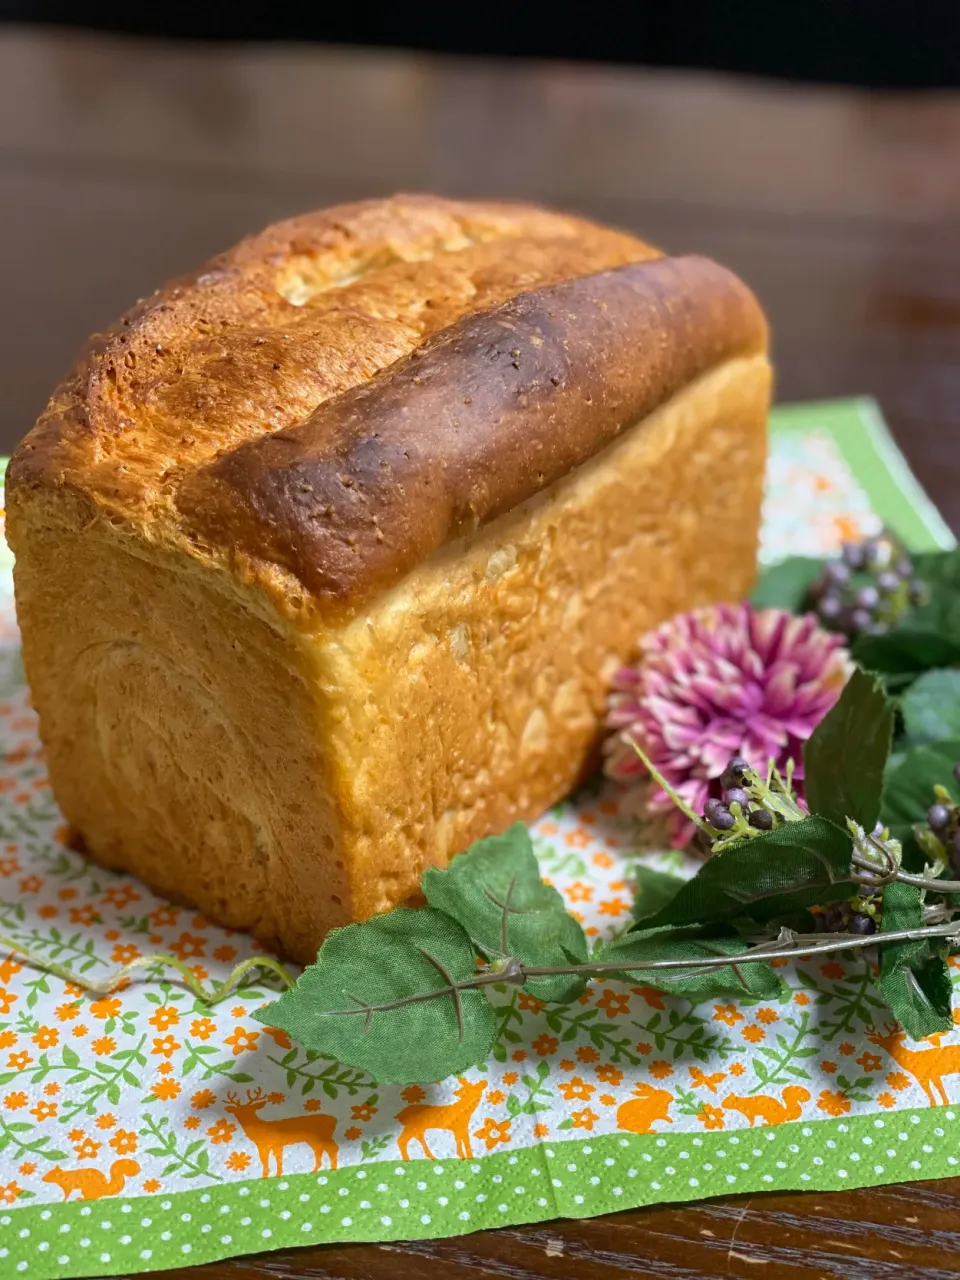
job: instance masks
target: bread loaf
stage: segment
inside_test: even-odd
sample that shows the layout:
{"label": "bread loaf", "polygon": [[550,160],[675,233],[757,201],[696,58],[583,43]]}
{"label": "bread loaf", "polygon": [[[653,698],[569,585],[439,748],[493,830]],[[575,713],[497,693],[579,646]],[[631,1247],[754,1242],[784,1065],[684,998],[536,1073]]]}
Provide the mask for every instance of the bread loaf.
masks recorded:
{"label": "bread loaf", "polygon": [[330,927],[388,909],[415,893],[421,871],[515,820],[534,818],[576,784],[594,752],[609,674],[645,630],[680,609],[745,593],[754,573],[770,382],[764,317],[749,290],[726,270],[700,257],[666,257],[633,237],[537,208],[404,196],[332,209],[273,226],[139,304],[86,350],[12,460],[7,477],[8,528],[27,671],[58,803],[96,861],[135,872],[159,891],[307,962]]}

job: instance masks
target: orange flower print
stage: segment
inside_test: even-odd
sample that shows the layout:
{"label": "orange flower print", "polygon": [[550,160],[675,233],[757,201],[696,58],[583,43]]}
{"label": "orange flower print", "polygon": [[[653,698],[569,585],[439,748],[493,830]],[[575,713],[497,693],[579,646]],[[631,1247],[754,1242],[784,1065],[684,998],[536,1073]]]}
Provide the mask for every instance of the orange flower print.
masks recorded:
{"label": "orange flower print", "polygon": [[22,893],[37,893],[43,886],[43,882],[40,877],[34,875],[25,877],[21,882],[19,886]]}
{"label": "orange flower print", "polygon": [[5,1049],[14,1045],[17,1040],[17,1034],[11,1030],[0,1031],[0,1049]]}
{"label": "orange flower print", "polygon": [[116,1017],[120,1012],[122,1005],[120,999],[110,996],[106,996],[92,1002],[89,1006],[89,1012],[92,1017],[101,1020],[107,1020]]}
{"label": "orange flower print", "polygon": [[56,1096],[60,1091],[60,1085],[56,1082],[50,1082],[44,1086],[43,1093],[48,1096]]}
{"label": "orange flower print", "polygon": [[356,1126],[352,1126],[344,1131],[344,1136],[349,1140],[353,1141],[362,1136],[362,1129]]}
{"label": "orange flower print", "polygon": [[37,1167],[35,1163],[31,1161],[25,1161],[19,1166],[18,1171],[25,1176],[29,1176],[36,1172]]}
{"label": "orange flower print", "polygon": [[631,988],[632,992],[644,999],[645,1003],[650,1007],[659,1010],[665,1009],[665,1004],[663,994],[655,988],[647,986]]}
{"label": "orange flower print", "polygon": [[287,1049],[293,1047],[292,1042],[286,1032],[278,1028],[263,1026],[262,1029],[263,1033],[271,1037],[280,1048]]}
{"label": "orange flower print", "polygon": [[512,1061],[519,1063],[524,1061],[526,1058],[526,1051],[522,1049],[516,1049],[511,1055]]}
{"label": "orange flower print", "polygon": [[310,1097],[304,1104],[305,1110],[309,1112],[315,1112],[321,1110],[322,1104],[320,1100],[314,1097]]}
{"label": "orange flower print", "polygon": [[105,902],[120,910],[133,902],[140,900],[140,895],[133,886],[127,883],[120,886],[112,886],[103,894]]}
{"label": "orange flower print", "polygon": [[174,1069],[173,1065],[168,1059],[158,1064],[157,1068],[158,1074],[167,1074],[172,1073]]}
{"label": "orange flower print", "polygon": [[225,1163],[228,1169],[234,1172],[241,1172],[247,1169],[251,1162],[251,1158],[249,1154],[243,1151],[239,1151],[230,1153]]}
{"label": "orange flower print", "polygon": [[577,1099],[588,1101],[595,1092],[595,1086],[586,1082],[578,1076],[574,1076],[568,1081],[561,1082],[558,1086],[559,1091],[567,1101]]}
{"label": "orange flower print", "polygon": [[274,1091],[268,1094],[268,1101],[274,1105],[278,1105],[284,1102],[286,1097],[284,1093],[278,1091]]}
{"label": "orange flower print", "polygon": [[246,1016],[247,1011],[245,1006],[241,1005],[235,1005],[230,1011],[231,1015],[236,1018],[242,1018]]}
{"label": "orange flower print", "polygon": [[27,1093],[21,1091],[14,1091],[9,1093],[4,1097],[3,1104],[6,1109],[11,1111],[20,1109],[26,1106],[28,1101]]}
{"label": "orange flower print", "polygon": [[154,1097],[162,1101],[167,1101],[175,1099],[181,1093],[181,1086],[176,1080],[160,1079],[153,1086],[151,1091]]}
{"label": "orange flower print", "polygon": [[540,1012],[544,1007],[544,1002],[532,996],[521,990],[518,995],[517,1005],[520,1010],[535,1012]]}
{"label": "orange flower print", "polygon": [[496,1121],[491,1117],[487,1117],[480,1129],[476,1130],[473,1135],[485,1143],[487,1150],[492,1150],[499,1144],[508,1142],[510,1136],[511,1120]]}
{"label": "orange flower print", "polygon": [[64,1003],[57,1007],[55,1011],[57,1018],[62,1021],[69,1021],[77,1017],[80,1011],[80,1005],[76,1002],[71,1003]]}
{"label": "orange flower print", "polygon": [[567,887],[566,892],[568,899],[572,902],[591,902],[593,894],[593,886],[576,880]]}
{"label": "orange flower print", "polygon": [[845,1093],[838,1091],[831,1091],[825,1090],[820,1093],[817,1104],[819,1109],[829,1115],[836,1116],[847,1114],[851,1109],[851,1104]]}
{"label": "orange flower print", "polygon": [[192,1131],[199,1129],[201,1125],[201,1121],[199,1117],[194,1115],[189,1115],[182,1120],[182,1122],[185,1129]]}
{"label": "orange flower print", "polygon": [[623,1071],[615,1066],[608,1064],[602,1064],[596,1068],[596,1073],[597,1079],[603,1083],[616,1087],[620,1084],[623,1078]]}
{"label": "orange flower print", "polygon": [[5,983],[10,981],[13,976],[22,971],[24,966],[11,955],[7,955],[3,960],[0,960],[0,983]]}
{"label": "orange flower print", "polygon": [[559,1043],[558,1039],[545,1033],[541,1033],[532,1043],[532,1047],[537,1054],[542,1057],[551,1055],[555,1053],[558,1047]]}
{"label": "orange flower print", "polygon": [[19,1051],[8,1056],[8,1067],[12,1069],[20,1071],[25,1069],[34,1059],[25,1051]]}
{"label": "orange flower print", "polygon": [[743,1038],[751,1043],[759,1043],[765,1039],[765,1033],[762,1028],[752,1025],[742,1028],[741,1034]]}
{"label": "orange flower print", "polygon": [[206,1132],[211,1142],[215,1145],[223,1144],[229,1142],[232,1138],[236,1130],[236,1126],[222,1118],[220,1118],[212,1125],[207,1128]]}
{"label": "orange flower print", "polygon": [[228,945],[223,945],[214,950],[213,954],[213,958],[223,963],[227,963],[235,959],[237,952],[235,947]]}
{"label": "orange flower print", "polygon": [[793,998],[794,1003],[804,1006],[810,1003],[810,997],[804,992],[799,992],[794,995]]}
{"label": "orange flower print", "polygon": [[23,1190],[14,1180],[4,1185],[0,1185],[0,1204],[13,1205]]}
{"label": "orange flower print", "polygon": [[597,1061],[600,1055],[596,1049],[592,1046],[583,1046],[577,1049],[576,1054],[577,1059],[582,1063],[589,1064]]}
{"label": "orange flower print", "polygon": [[103,1130],[110,1129],[116,1126],[116,1117],[110,1113],[103,1113],[96,1119],[96,1128]]}
{"label": "orange flower print", "polygon": [[835,1062],[827,1060],[821,1062],[821,1069],[825,1072],[829,1074],[835,1073],[837,1069],[837,1065]]}
{"label": "orange flower print", "polygon": [[189,1030],[191,1035],[200,1040],[205,1041],[209,1039],[216,1029],[216,1023],[209,1018],[205,1017],[199,1017],[191,1022]]}
{"label": "orange flower print", "polygon": [[184,932],[177,940],[170,945],[170,950],[181,960],[186,960],[192,957],[204,957],[206,943],[204,938]]}
{"label": "orange flower print", "polygon": [[59,1031],[55,1028],[44,1026],[40,1026],[37,1031],[31,1038],[36,1045],[42,1049],[54,1048],[59,1043]]}
{"label": "orange flower print", "polygon": [[613,897],[613,898],[601,901],[598,905],[597,911],[599,915],[617,918],[629,910],[630,904],[627,900],[621,897]]}
{"label": "orange flower print", "polygon": [[159,1031],[163,1032],[167,1031],[178,1023],[180,1019],[179,1011],[173,1006],[160,1006],[147,1021]]}
{"label": "orange flower print", "polygon": [[564,838],[565,843],[568,847],[579,848],[585,848],[589,847],[590,841],[590,835],[580,827],[575,830],[567,833]]}
{"label": "orange flower print", "polygon": [[487,1095],[487,1101],[490,1105],[495,1106],[499,1105],[504,1102],[506,1095],[500,1090],[490,1090]]}
{"label": "orange flower print", "polygon": [[67,1132],[67,1139],[72,1142],[77,1142],[81,1140],[85,1137],[84,1131],[79,1128],[75,1128]]}
{"label": "orange flower print", "polygon": [[246,1030],[238,1026],[231,1036],[226,1036],[223,1043],[232,1046],[233,1056],[238,1056],[244,1052],[256,1050],[260,1032]]}
{"label": "orange flower print", "polygon": [[666,1079],[673,1074],[673,1068],[669,1062],[662,1060],[653,1062],[650,1066],[650,1073],[658,1080]]}
{"label": "orange flower print", "polygon": [[73,1036],[78,1037],[83,1037],[88,1033],[88,1028],[83,1024],[79,1024],[73,1027],[72,1032]]}
{"label": "orange flower print", "polygon": [[92,1160],[96,1158],[102,1144],[88,1136],[84,1138],[76,1144],[74,1149],[78,1159],[84,1160],[88,1159]]}
{"label": "orange flower print", "polygon": [[356,1121],[365,1122],[370,1120],[377,1113],[377,1107],[372,1106],[368,1103],[362,1103],[351,1106],[351,1118]]}
{"label": "orange flower print", "polygon": [[735,1062],[729,1067],[730,1074],[739,1077],[745,1073],[745,1068],[741,1063]]}
{"label": "orange flower print", "polygon": [[724,1128],[725,1119],[723,1111],[719,1108],[710,1104],[704,1104],[696,1118],[703,1124],[706,1129],[711,1130]]}
{"label": "orange flower print", "polygon": [[574,1070],[576,1064],[573,1060],[567,1059],[561,1059],[559,1065],[561,1069],[568,1072]]}
{"label": "orange flower print", "polygon": [[205,1109],[211,1105],[215,1100],[216,1095],[209,1088],[200,1090],[191,1096],[190,1103],[193,1108],[199,1110]]}
{"label": "orange flower print", "polygon": [[611,1094],[606,1093],[604,1094],[598,1095],[598,1101],[603,1104],[609,1106],[613,1105],[617,1102],[617,1098]]}
{"label": "orange flower print", "polygon": [[855,1051],[855,1046],[849,1042],[842,1042],[839,1046],[839,1053],[846,1056],[852,1055]]}
{"label": "orange flower print", "polygon": [[597,1008],[601,1010],[611,1019],[627,1014],[630,1008],[628,996],[624,993],[607,989],[597,1002]]}
{"label": "orange flower print", "polygon": [[114,1052],[116,1048],[116,1042],[112,1037],[104,1036],[91,1041],[90,1046],[94,1053],[99,1056],[106,1056]]}
{"label": "orange flower print", "polygon": [[152,1055],[159,1055],[169,1058],[178,1050],[182,1047],[180,1042],[176,1041],[172,1034],[161,1037],[155,1037],[153,1040],[153,1047],[151,1051]]}
{"label": "orange flower print", "polygon": [[882,1065],[880,1057],[868,1051],[864,1051],[856,1060],[857,1063],[865,1073],[872,1073],[880,1070]]}
{"label": "orange flower print", "polygon": [[733,1026],[738,1022],[743,1020],[743,1016],[733,1004],[715,1004],[714,1009],[713,1020],[724,1023],[729,1026]]}
{"label": "orange flower print", "polygon": [[135,1132],[119,1128],[109,1141],[109,1146],[120,1155],[131,1154],[137,1151],[138,1139]]}
{"label": "orange flower print", "polygon": [[149,918],[157,928],[176,925],[180,914],[180,908],[171,904],[169,904],[150,913]]}
{"label": "orange flower print", "polygon": [[886,1075],[885,1080],[886,1084],[892,1089],[900,1091],[910,1086],[910,1078],[904,1072],[892,1072]]}
{"label": "orange flower print", "polygon": [[542,1123],[537,1123],[533,1129],[533,1136],[536,1138],[545,1138],[549,1136],[549,1130],[548,1126]]}
{"label": "orange flower print", "polygon": [[509,1086],[515,1085],[519,1079],[518,1072],[510,1071],[503,1074],[503,1083]]}
{"label": "orange flower print", "polygon": [[836,961],[831,961],[821,965],[821,972],[825,977],[838,980],[842,980],[845,975],[844,967]]}
{"label": "orange flower print", "polygon": [[637,1052],[641,1054],[649,1054],[652,1050],[652,1045],[646,1042],[637,1042],[636,1047]]}
{"label": "orange flower print", "polygon": [[37,910],[37,915],[43,919],[51,919],[56,918],[59,913],[57,907],[51,904],[42,904]]}
{"label": "orange flower print", "polygon": [[92,904],[86,904],[80,907],[70,909],[69,916],[71,923],[89,927],[96,923],[100,922],[101,918]]}
{"label": "orange flower print", "polygon": [[426,1096],[425,1092],[419,1085],[411,1085],[402,1090],[401,1095],[402,1100],[408,1104],[415,1104],[424,1100]]}
{"label": "orange flower print", "polygon": [[756,1010],[755,1017],[758,1022],[764,1025],[770,1025],[779,1020],[779,1014],[771,1008],[763,1007]]}
{"label": "orange flower print", "polygon": [[57,1114],[57,1104],[40,1099],[29,1111],[40,1122]]}
{"label": "orange flower print", "polygon": [[613,866],[613,858],[608,854],[603,852],[599,852],[592,855],[591,860],[593,865],[601,869],[608,869]]}
{"label": "orange flower print", "polygon": [[582,1128],[591,1131],[598,1117],[590,1108],[585,1108],[579,1111],[571,1113],[571,1119],[573,1128]]}
{"label": "orange flower print", "polygon": [[892,1108],[896,1106],[896,1097],[892,1093],[884,1091],[877,1096],[878,1103],[885,1108]]}
{"label": "orange flower print", "polygon": [[152,1178],[144,1181],[143,1186],[143,1190],[149,1194],[154,1194],[160,1190],[162,1184],[156,1179]]}
{"label": "orange flower print", "polygon": [[8,1014],[19,997],[15,994],[4,988],[0,987],[0,1014]]}

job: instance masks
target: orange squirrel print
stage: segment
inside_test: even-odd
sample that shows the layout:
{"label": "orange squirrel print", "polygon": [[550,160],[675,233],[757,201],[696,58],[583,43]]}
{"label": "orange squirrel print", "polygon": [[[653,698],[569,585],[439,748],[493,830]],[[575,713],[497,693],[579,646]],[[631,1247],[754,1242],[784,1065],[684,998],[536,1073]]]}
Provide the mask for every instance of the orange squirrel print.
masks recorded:
{"label": "orange squirrel print", "polygon": [[802,1104],[810,1100],[811,1094],[805,1087],[792,1085],[782,1089],[782,1102],[769,1095],[746,1096],[728,1095],[722,1103],[724,1109],[738,1112],[747,1119],[752,1127],[757,1119],[761,1119],[764,1125],[772,1126],[799,1119],[802,1113]]}
{"label": "orange squirrel print", "polygon": [[264,1178],[270,1177],[270,1156],[275,1158],[277,1177],[283,1174],[283,1152],[285,1147],[300,1144],[310,1145],[315,1157],[314,1171],[321,1169],[324,1153],[329,1157],[331,1169],[336,1169],[339,1147],[332,1137],[337,1123],[335,1116],[319,1112],[273,1120],[260,1118],[259,1112],[269,1100],[259,1087],[254,1090],[247,1090],[247,1101],[242,1104],[234,1090],[226,1093],[225,1110],[237,1119],[246,1136],[257,1148]]}
{"label": "orange squirrel print", "polygon": [[639,1083],[633,1089],[631,1098],[620,1105],[617,1112],[617,1125],[619,1129],[637,1134],[649,1133],[653,1124],[658,1121],[673,1122],[667,1111],[674,1098],[669,1091],[644,1083]]}
{"label": "orange squirrel print", "polygon": [[408,1148],[411,1141],[415,1139],[419,1142],[427,1158],[435,1159],[426,1141],[426,1131],[431,1130],[445,1130],[451,1132],[455,1140],[457,1158],[473,1159],[470,1141],[469,1128],[473,1114],[477,1107],[487,1086],[487,1080],[471,1082],[461,1075],[454,1093],[457,1102],[443,1105],[413,1104],[404,1108],[394,1117],[403,1124],[403,1129],[397,1140],[402,1160],[409,1160]]}
{"label": "orange squirrel print", "polygon": [[939,1046],[939,1037],[929,1037],[933,1047],[922,1049],[910,1049],[905,1043],[905,1031],[894,1023],[887,1023],[883,1034],[872,1027],[867,1030],[867,1038],[873,1043],[880,1046],[908,1073],[921,1085],[931,1106],[939,1105],[933,1089],[939,1093],[942,1104],[946,1105],[949,1101],[943,1084],[943,1076],[960,1073],[960,1045]]}
{"label": "orange squirrel print", "polygon": [[114,1161],[111,1166],[109,1177],[99,1169],[93,1168],[66,1170],[59,1165],[52,1168],[43,1177],[41,1181],[59,1186],[64,1194],[64,1201],[68,1200],[74,1191],[79,1191],[81,1200],[92,1200],[115,1195],[122,1191],[127,1178],[140,1174],[141,1168],[137,1160],[123,1158]]}

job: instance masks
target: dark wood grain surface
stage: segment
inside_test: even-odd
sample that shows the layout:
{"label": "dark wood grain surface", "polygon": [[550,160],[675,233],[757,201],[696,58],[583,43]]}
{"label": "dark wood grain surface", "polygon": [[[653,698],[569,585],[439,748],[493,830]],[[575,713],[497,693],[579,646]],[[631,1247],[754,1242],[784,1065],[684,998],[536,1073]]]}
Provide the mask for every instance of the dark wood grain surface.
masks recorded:
{"label": "dark wood grain surface", "polygon": [[[580,211],[640,232],[672,251],[697,250],[729,264],[755,286],[772,319],[781,400],[874,393],[910,462],[955,529],[960,528],[960,95],[891,95],[755,83],[702,75],[468,61],[407,54],[316,49],[189,47],[7,29],[0,37],[0,225],[4,290],[0,352],[0,450],[7,452],[30,423],[86,334],[153,287],[265,222],[313,206],[400,189],[525,197]],[[483,1274],[517,1280],[740,1277],[930,1280],[960,1274],[960,1182],[939,1182],[854,1192],[740,1197],[409,1244],[313,1248],[248,1258],[170,1274],[202,1280],[304,1277],[344,1280],[462,1280]]]}

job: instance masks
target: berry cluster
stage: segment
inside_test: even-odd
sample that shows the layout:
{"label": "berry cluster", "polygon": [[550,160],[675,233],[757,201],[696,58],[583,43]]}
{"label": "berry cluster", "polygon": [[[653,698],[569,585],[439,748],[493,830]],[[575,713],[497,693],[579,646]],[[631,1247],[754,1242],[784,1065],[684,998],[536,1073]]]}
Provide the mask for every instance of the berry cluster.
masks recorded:
{"label": "berry cluster", "polygon": [[709,799],[704,808],[703,818],[716,832],[725,833],[732,831],[741,817],[756,831],[769,831],[775,826],[775,816],[763,804],[760,798],[750,792],[755,790],[752,782],[750,766],[742,756],[733,756],[720,778],[724,798]]}
{"label": "berry cluster", "polygon": [[915,577],[914,567],[902,544],[888,532],[864,541],[843,543],[840,558],[829,562],[810,592],[809,600],[822,623],[830,629],[854,637],[865,634],[881,634],[902,617],[909,607],[924,603],[927,597],[925,584]]}
{"label": "berry cluster", "polygon": [[863,895],[848,902],[834,903],[822,908],[812,909],[815,931],[819,933],[849,933],[862,936],[871,935],[877,931],[880,900],[879,895]]}
{"label": "berry cluster", "polygon": [[[947,862],[954,874],[960,876],[960,805],[955,805],[945,788],[936,787],[936,802],[926,812],[926,829],[917,831],[918,840],[925,852],[934,854],[937,859]],[[960,762],[953,769],[953,777],[960,783]]]}

